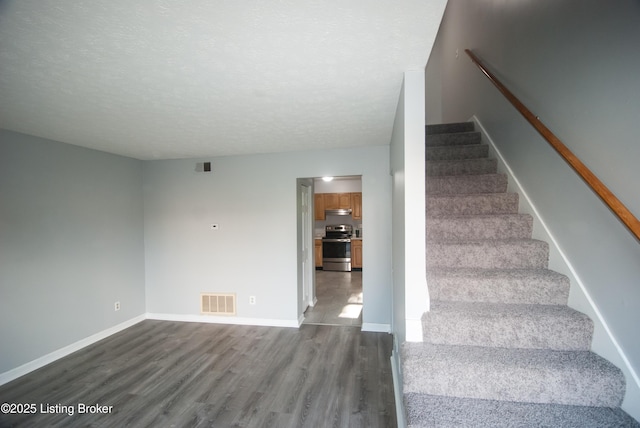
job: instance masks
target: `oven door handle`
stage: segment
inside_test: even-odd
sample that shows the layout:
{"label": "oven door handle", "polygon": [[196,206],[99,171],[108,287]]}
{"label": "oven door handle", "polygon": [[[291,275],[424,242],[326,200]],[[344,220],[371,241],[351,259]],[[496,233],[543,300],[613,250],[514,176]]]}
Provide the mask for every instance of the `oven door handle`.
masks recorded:
{"label": "oven door handle", "polygon": [[323,238],[323,242],[351,242],[351,239],[345,238],[347,239],[337,238]]}

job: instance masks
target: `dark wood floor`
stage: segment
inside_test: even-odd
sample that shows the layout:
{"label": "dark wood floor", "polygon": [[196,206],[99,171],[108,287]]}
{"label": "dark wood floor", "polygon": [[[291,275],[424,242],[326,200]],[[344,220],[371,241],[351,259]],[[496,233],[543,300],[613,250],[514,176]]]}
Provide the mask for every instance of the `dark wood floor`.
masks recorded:
{"label": "dark wood floor", "polygon": [[[389,334],[361,332],[359,328],[315,325],[305,325],[298,329],[170,322],[146,320],[126,330],[0,387],[0,403],[37,404],[36,415],[0,414],[0,427],[17,426],[188,427],[396,427],[396,417],[390,363],[392,338]],[[81,404],[113,406],[107,414],[77,414]],[[68,410],[60,414],[41,412],[48,409],[52,411]]]}

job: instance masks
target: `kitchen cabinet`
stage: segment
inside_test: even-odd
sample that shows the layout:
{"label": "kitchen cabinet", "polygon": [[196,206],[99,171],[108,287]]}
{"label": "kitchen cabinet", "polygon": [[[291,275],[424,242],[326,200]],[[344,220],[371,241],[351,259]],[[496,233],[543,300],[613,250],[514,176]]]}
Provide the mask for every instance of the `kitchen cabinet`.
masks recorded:
{"label": "kitchen cabinet", "polygon": [[325,210],[344,209],[352,209],[352,218],[356,220],[362,220],[362,192],[354,192],[352,193],[320,193],[314,195],[314,214],[315,220],[325,220]]}
{"label": "kitchen cabinet", "polygon": [[326,210],[337,209],[347,209],[351,208],[351,193],[324,193],[324,206]]}
{"label": "kitchen cabinet", "polygon": [[324,201],[324,206],[326,210],[337,209],[339,209],[339,194],[337,193],[325,193],[323,194],[322,194]]}
{"label": "kitchen cabinet", "polygon": [[339,193],[338,196],[338,209],[350,209],[351,207],[351,193]]}
{"label": "kitchen cabinet", "polygon": [[322,239],[315,239],[314,242],[314,250],[315,266],[318,267],[322,267]]}
{"label": "kitchen cabinet", "polygon": [[352,214],[352,218],[355,220],[362,220],[362,192],[357,193],[352,193],[350,194]]}
{"label": "kitchen cabinet", "polygon": [[362,240],[352,239],[351,243],[352,263],[352,268],[362,268],[363,265],[362,260]]}
{"label": "kitchen cabinet", "polygon": [[325,220],[325,203],[324,194],[314,194],[314,214],[315,220]]}

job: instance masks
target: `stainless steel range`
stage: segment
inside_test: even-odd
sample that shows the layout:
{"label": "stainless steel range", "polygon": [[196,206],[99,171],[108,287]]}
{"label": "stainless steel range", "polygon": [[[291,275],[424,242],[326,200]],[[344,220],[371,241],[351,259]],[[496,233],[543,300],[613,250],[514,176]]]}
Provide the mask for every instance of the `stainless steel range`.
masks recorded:
{"label": "stainless steel range", "polygon": [[325,236],[322,242],[323,266],[323,270],[332,271],[351,271],[351,238],[353,230],[351,225],[341,224],[343,225],[327,225],[325,228]]}

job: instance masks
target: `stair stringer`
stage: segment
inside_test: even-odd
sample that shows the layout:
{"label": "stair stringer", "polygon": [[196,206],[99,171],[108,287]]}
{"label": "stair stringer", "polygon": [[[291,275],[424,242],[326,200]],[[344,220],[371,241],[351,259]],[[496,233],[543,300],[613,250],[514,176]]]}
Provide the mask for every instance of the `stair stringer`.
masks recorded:
{"label": "stair stringer", "polygon": [[521,185],[517,177],[478,118],[474,115],[468,120],[476,125],[476,130],[480,132],[482,143],[489,145],[489,156],[498,160],[498,172],[508,175],[508,191],[519,194],[519,213],[530,214],[533,218],[533,231],[532,238],[547,242],[549,246],[549,261],[548,268],[567,276],[570,281],[570,290],[568,306],[589,316],[593,322],[594,327],[591,350],[617,366],[623,373],[627,381],[626,386],[626,393],[621,408],[636,419],[640,418],[640,377],[633,368],[621,347],[613,335],[600,311],[567,256],[563,251],[541,217],[533,202]]}

